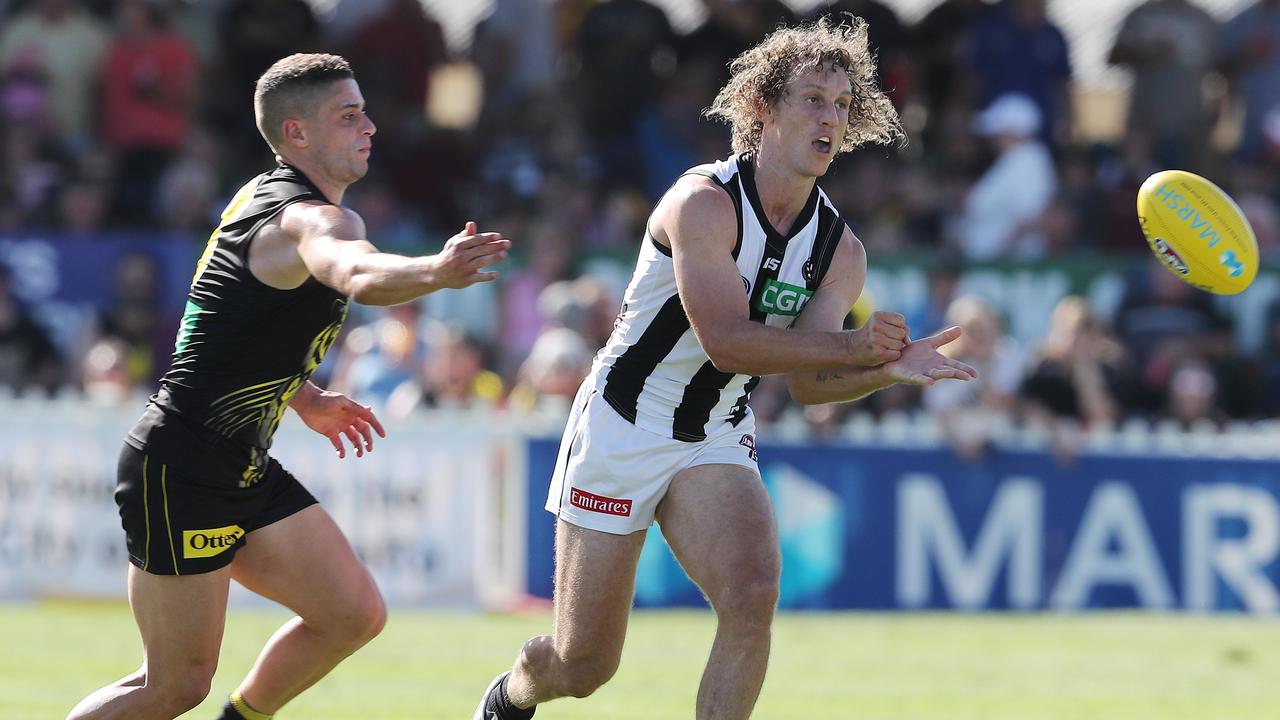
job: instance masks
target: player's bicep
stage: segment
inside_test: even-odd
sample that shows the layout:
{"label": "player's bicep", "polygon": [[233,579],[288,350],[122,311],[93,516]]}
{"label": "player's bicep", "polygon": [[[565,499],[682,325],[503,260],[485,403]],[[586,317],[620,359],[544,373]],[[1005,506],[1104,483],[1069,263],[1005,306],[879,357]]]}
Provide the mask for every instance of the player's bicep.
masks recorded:
{"label": "player's bicep", "polygon": [[300,212],[285,216],[285,229],[297,240],[297,253],[310,274],[323,284],[350,295],[350,280],[355,274],[362,258],[378,251],[365,237],[364,222],[354,212],[334,206],[313,206],[305,208],[299,208]]}
{"label": "player's bicep", "polygon": [[707,339],[726,327],[749,318],[747,293],[740,271],[732,255],[736,234],[736,212],[728,196],[720,188],[704,186],[692,188],[659,214],[666,217],[661,227],[671,245],[676,281],[682,304],[693,328],[705,345]]}

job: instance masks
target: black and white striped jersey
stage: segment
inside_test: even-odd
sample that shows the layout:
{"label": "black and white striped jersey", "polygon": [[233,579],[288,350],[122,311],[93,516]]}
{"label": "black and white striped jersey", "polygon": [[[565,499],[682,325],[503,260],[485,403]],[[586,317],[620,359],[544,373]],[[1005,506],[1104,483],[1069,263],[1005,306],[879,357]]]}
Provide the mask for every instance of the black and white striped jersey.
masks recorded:
{"label": "black and white striped jersey", "polygon": [[[622,416],[639,427],[683,441],[702,441],[715,423],[740,423],[749,412],[748,398],[760,378],[716,370],[692,330],[678,294],[670,250],[660,244],[646,231],[632,280],[625,293],[622,309],[609,341],[597,356],[590,377],[603,398]],[[752,321],[788,328],[823,280],[846,225],[822,190],[815,186],[788,234],[780,234],[767,220],[755,186],[751,156],[744,154],[686,171],[711,178],[730,195],[737,211],[737,238],[733,251],[749,300]]]}

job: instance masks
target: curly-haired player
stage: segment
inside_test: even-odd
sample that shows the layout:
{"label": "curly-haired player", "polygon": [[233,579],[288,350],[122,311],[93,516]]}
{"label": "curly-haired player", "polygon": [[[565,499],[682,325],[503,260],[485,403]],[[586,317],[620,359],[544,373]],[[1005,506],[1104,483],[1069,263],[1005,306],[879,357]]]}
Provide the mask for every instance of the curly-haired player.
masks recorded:
{"label": "curly-haired player", "polygon": [[613,676],[619,664],[645,532],[656,518],[676,557],[713,606],[719,624],[697,698],[696,718],[748,718],[764,681],[779,583],[780,553],[772,508],[759,474],[749,397],[761,374],[786,374],[793,398],[804,404],[849,401],[895,383],[930,384],[943,378],[970,379],[975,371],[936,352],[959,335],[958,327],[912,342],[902,315],[880,312],[859,330],[842,331],[842,321],[863,289],[866,253],[816,183],[836,155],[867,142],[891,142],[903,136],[895,111],[876,84],[863,21],[840,25],[826,21],[777,31],[731,63],[731,78],[707,113],[732,125],[734,157],[693,168],[677,179],[652,213],[615,330],[582,386],[565,430],[545,509],[558,516],[553,634],[528,640],[511,670],[493,679],[473,717],[478,720],[531,718],[536,705],[562,696],[587,697]]}

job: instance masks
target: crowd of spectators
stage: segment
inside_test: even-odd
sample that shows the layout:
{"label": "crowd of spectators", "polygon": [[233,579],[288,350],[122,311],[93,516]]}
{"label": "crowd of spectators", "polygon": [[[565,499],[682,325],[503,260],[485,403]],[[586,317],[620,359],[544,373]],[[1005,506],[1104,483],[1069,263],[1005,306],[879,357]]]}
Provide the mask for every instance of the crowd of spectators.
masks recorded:
{"label": "crowd of spectators", "polygon": [[[448,47],[441,25],[415,0],[341,0],[322,18],[305,0],[0,0],[0,236],[38,232],[53,238],[154,234],[158,242],[189,242],[193,260],[235,187],[273,162],[251,119],[252,82],[272,61],[296,51],[332,51],[350,58],[378,129],[370,174],[347,193],[380,248],[407,254],[431,253],[470,218],[516,242],[501,282],[433,296],[406,307],[355,312],[321,380],[400,416],[420,407],[486,405],[518,411],[567,401],[610,329],[650,207],[681,170],[728,154],[727,129],[700,116],[727,75],[726,63],[777,25],[829,12],[865,17],[884,83],[903,117],[910,141],[902,148],[871,148],[840,159],[821,183],[867,247],[871,260],[915,254],[929,265],[928,305],[906,310],[917,335],[955,321],[969,332],[951,351],[980,368],[983,379],[967,386],[883,392],[860,406],[875,413],[927,411],[943,420],[964,452],[981,454],[983,415],[1008,412],[1108,426],[1135,414],[1191,425],[1273,415],[1280,406],[1280,311],[1269,314],[1265,347],[1246,354],[1234,344],[1231,323],[1211,301],[1148,262],[1138,265],[1110,318],[1070,296],[1044,321],[1043,339],[1021,346],[1008,335],[999,310],[959,282],[967,266],[994,260],[1044,261],[1077,254],[1112,257],[1146,252],[1132,207],[1136,188],[1152,171],[1174,166],[1207,174],[1233,193],[1253,223],[1265,259],[1280,257],[1280,0],[1259,0],[1223,23],[1189,0],[1146,0],[1125,17],[1107,59],[1133,77],[1123,136],[1104,142],[1079,137],[1069,41],[1046,13],[1046,0],[942,0],[916,23],[906,24],[882,0],[836,0],[801,18],[779,0],[702,0],[706,20],[688,33],[677,32],[662,9],[644,0],[495,0],[464,49]],[[10,291],[9,274],[0,270],[0,388],[75,388],[94,398],[118,398],[151,388],[164,369],[180,309],[163,305],[146,252],[131,252],[115,268],[117,295],[79,335],[57,344]],[[767,422],[794,411],[777,382],[757,390],[757,413]],[[848,408],[806,408],[815,431],[836,427]]]}

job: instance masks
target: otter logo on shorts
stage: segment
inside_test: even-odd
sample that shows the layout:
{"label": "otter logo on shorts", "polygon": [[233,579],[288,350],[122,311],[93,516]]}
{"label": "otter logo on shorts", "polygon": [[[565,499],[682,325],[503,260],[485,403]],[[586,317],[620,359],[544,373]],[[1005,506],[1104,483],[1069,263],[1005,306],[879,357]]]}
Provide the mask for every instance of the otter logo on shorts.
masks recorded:
{"label": "otter logo on shorts", "polygon": [[758,462],[758,455],[755,444],[754,436],[750,434],[744,434],[740,439],[739,444],[747,448],[749,456],[753,462]]}
{"label": "otter logo on shorts", "polygon": [[571,504],[577,507],[588,511],[619,516],[630,516],[632,507],[632,499],[620,499],[597,495],[575,488],[571,488],[570,499]]}
{"label": "otter logo on shorts", "polygon": [[244,530],[237,524],[218,528],[201,530],[183,530],[183,559],[213,557],[234,546],[245,534]]}

